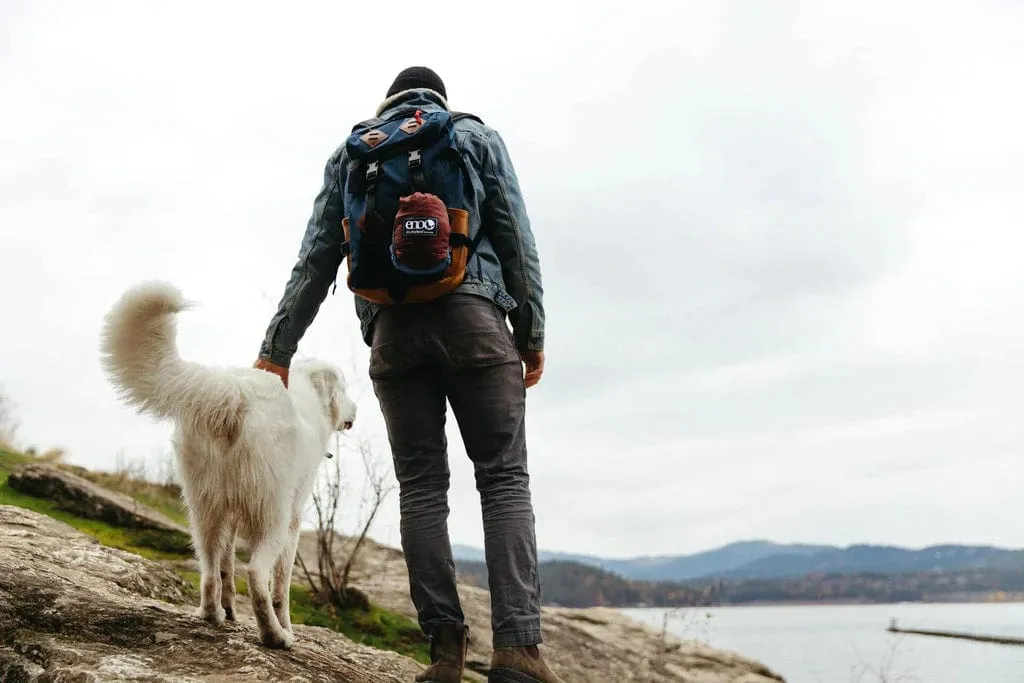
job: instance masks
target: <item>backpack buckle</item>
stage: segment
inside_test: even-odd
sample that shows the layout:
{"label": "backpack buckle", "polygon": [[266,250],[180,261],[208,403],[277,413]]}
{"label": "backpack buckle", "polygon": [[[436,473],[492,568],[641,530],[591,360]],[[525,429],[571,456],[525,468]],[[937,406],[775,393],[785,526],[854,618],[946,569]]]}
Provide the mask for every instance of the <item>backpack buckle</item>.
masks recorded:
{"label": "backpack buckle", "polygon": [[409,167],[412,169],[419,168],[422,163],[421,154],[421,150],[417,149],[414,149],[409,152]]}
{"label": "backpack buckle", "polygon": [[366,181],[372,181],[376,179],[379,173],[379,161],[375,160],[368,165],[366,173]]}

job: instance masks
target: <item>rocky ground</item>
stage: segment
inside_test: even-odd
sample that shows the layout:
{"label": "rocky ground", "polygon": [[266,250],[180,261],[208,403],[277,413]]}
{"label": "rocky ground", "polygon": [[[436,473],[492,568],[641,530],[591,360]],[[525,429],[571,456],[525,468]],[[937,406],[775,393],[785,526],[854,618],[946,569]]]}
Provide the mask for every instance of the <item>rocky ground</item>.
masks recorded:
{"label": "rocky ground", "polygon": [[[423,666],[406,657],[357,644],[342,635],[324,628],[296,625],[296,647],[287,653],[260,647],[247,599],[239,595],[238,622],[215,628],[195,617],[196,591],[166,562],[151,561],[125,551],[110,548],[54,519],[19,507],[0,505],[0,681],[292,681],[409,682]],[[773,683],[783,679],[756,662],[693,642],[668,639],[611,609],[544,609],[544,651],[554,670],[569,683],[669,682],[684,683]],[[64,500],[60,508],[140,526],[159,526],[178,533],[182,528],[133,501],[76,477],[35,468],[11,475],[19,487],[42,491],[49,500]],[[369,542],[356,568],[355,583],[380,607],[415,619],[402,552]],[[473,636],[466,681],[485,681],[491,641],[489,593],[483,589],[462,584],[460,593]],[[315,566],[313,535],[306,535],[299,547],[309,566]]]}
{"label": "rocky ground", "polygon": [[144,681],[156,683],[183,683],[195,681],[338,681],[354,683],[408,683],[423,667],[404,657],[355,644],[339,634],[323,628],[296,626],[296,646],[289,652],[268,650],[258,644],[254,622],[250,617],[217,628],[193,616],[196,601],[193,589],[173,572],[159,564],[123,551],[105,547],[70,527],[39,514],[9,505],[0,509],[0,681],[17,682],[28,681],[67,682]]}

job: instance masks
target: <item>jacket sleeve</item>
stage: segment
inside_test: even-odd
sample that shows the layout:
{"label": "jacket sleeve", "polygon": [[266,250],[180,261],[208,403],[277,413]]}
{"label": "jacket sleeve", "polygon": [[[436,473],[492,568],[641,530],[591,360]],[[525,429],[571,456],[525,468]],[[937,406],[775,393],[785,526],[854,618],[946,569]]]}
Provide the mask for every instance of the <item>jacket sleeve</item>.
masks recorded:
{"label": "jacket sleeve", "polygon": [[260,348],[259,356],[281,366],[288,367],[300,341],[315,317],[336,275],[343,258],[342,247],[344,239],[341,223],[344,215],[343,196],[340,171],[344,168],[341,157],[342,147],[327,161],[322,187],[315,199],[312,215],[308,222],[298,255],[277,310],[271,320]]}
{"label": "jacket sleeve", "polygon": [[489,238],[502,265],[502,272],[505,285],[517,305],[509,314],[517,347],[520,351],[531,350],[543,350],[545,323],[541,274],[536,244],[515,170],[503,140],[496,131],[491,130],[486,141],[482,179],[486,195],[482,210],[482,227],[487,230]]}

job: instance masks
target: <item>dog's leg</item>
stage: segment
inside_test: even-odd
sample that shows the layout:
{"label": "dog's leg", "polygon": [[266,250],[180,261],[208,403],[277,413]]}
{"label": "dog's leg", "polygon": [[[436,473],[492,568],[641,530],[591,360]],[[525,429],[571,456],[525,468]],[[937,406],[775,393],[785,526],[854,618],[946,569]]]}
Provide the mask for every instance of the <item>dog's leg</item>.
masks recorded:
{"label": "dog's leg", "polygon": [[294,642],[294,636],[282,627],[273,609],[269,586],[272,571],[279,555],[284,551],[287,534],[287,525],[275,530],[253,544],[253,551],[248,564],[249,592],[262,643],[266,646],[272,648],[290,649]]}
{"label": "dog's leg", "polygon": [[227,523],[225,546],[220,565],[221,603],[225,613],[225,620],[234,621],[236,617],[234,609],[235,597],[234,565],[235,561],[235,541],[236,529],[234,521]]}
{"label": "dog's leg", "polygon": [[222,556],[225,544],[223,516],[219,510],[204,510],[202,514],[192,514],[192,526],[201,575],[201,603],[196,615],[215,624],[222,624],[225,618],[225,611],[221,605],[221,582],[220,573]]}
{"label": "dog's leg", "polygon": [[291,580],[299,537],[301,518],[298,513],[293,512],[289,530],[289,540],[285,550],[279,557],[275,564],[273,579],[273,607],[279,622],[284,629],[292,631],[290,616],[290,592]]}

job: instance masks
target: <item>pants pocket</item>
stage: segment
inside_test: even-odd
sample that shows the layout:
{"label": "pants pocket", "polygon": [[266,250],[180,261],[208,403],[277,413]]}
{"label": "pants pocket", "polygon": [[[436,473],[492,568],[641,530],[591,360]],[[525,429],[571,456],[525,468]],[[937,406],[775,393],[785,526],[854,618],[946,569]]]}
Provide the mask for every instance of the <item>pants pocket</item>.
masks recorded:
{"label": "pants pocket", "polygon": [[502,311],[494,304],[483,297],[459,294],[451,296],[445,311],[445,343],[451,362],[457,366],[468,367],[492,365],[520,360]]}
{"label": "pants pocket", "polygon": [[395,342],[389,342],[374,345],[371,349],[369,363],[369,374],[372,379],[396,375],[412,367],[412,360],[409,348],[407,344]]}
{"label": "pants pocket", "polygon": [[374,322],[369,362],[369,374],[371,378],[391,376],[402,372],[412,367],[415,362],[411,341],[409,337],[408,322],[406,312],[386,307],[378,313]]}

